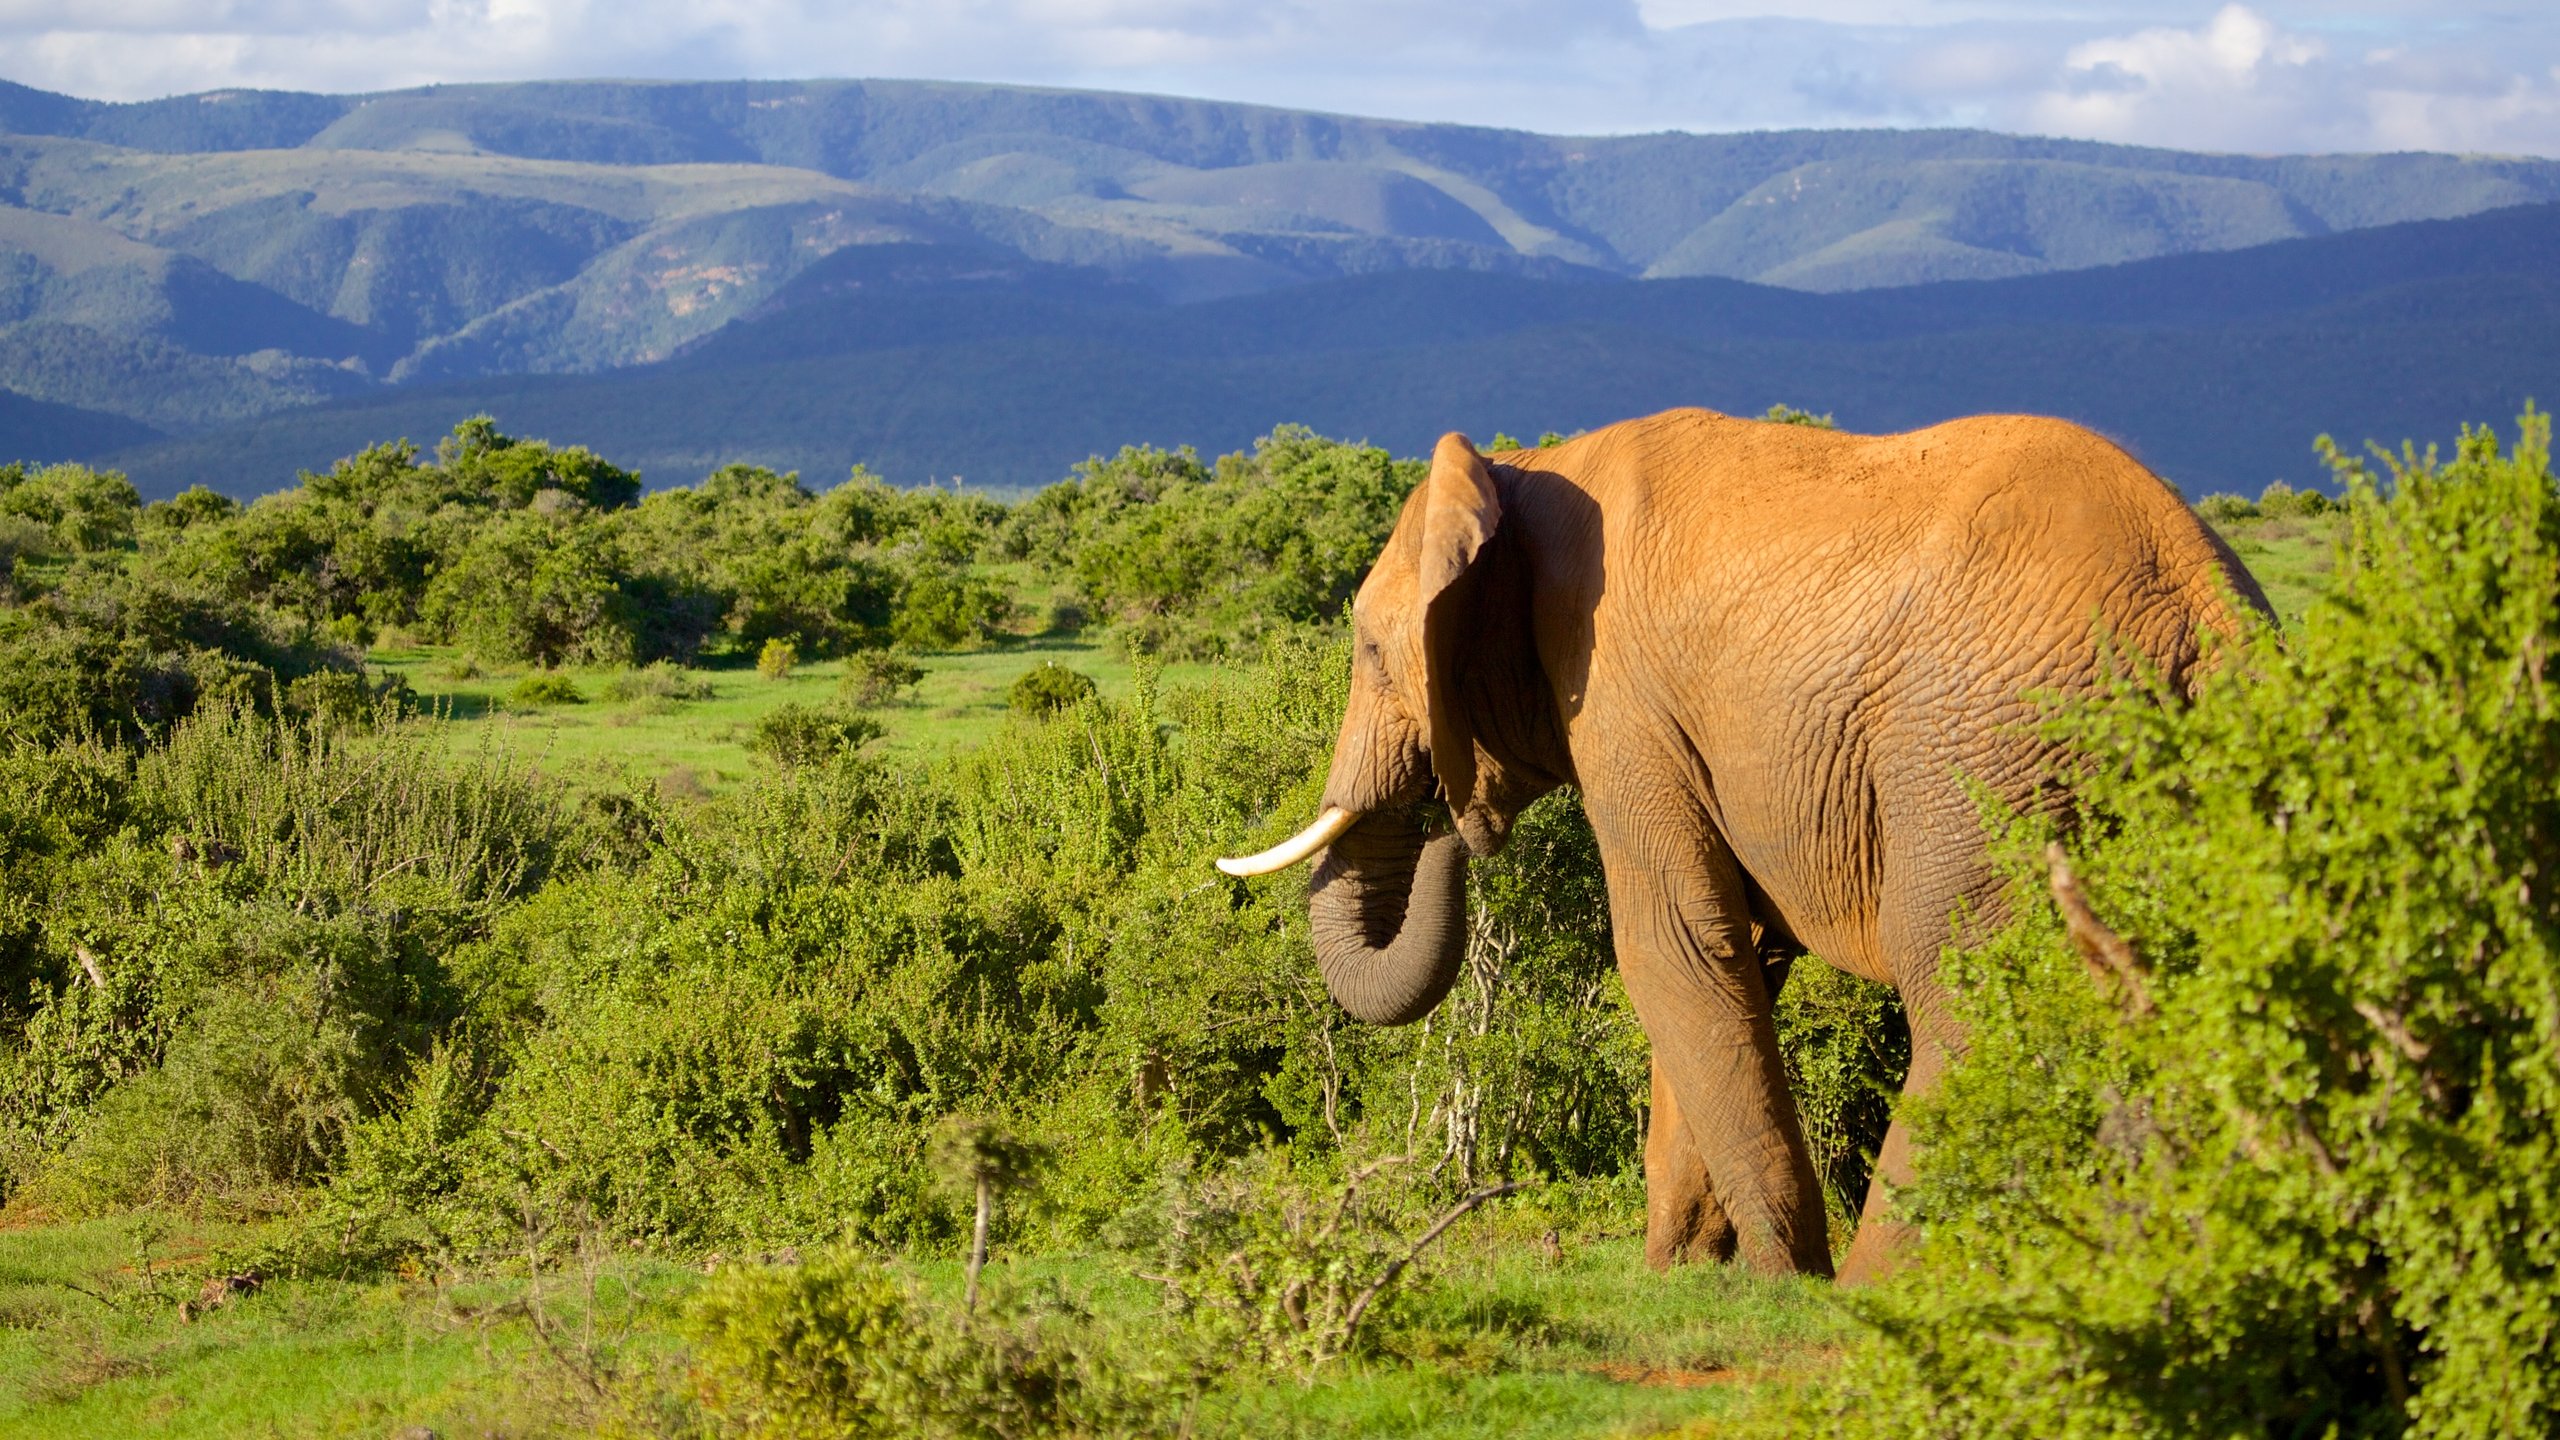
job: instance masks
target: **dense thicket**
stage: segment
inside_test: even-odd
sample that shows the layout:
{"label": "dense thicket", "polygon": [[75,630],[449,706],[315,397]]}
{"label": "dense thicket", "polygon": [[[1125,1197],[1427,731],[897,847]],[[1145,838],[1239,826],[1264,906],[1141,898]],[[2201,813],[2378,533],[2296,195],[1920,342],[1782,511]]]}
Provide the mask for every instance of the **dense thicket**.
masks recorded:
{"label": "dense thicket", "polygon": [[1594,858],[1569,804],[1532,815],[1512,859],[1482,868],[1474,981],[1430,1027],[1374,1032],[1347,1023],[1315,980],[1294,887],[1211,883],[1204,857],[1311,801],[1348,668],[1336,647],[1278,648],[1260,669],[1179,697],[1081,703],[962,759],[910,770],[854,756],[784,768],[699,811],[611,793],[577,804],[498,754],[451,760],[429,721],[377,733],[217,706],[178,724],[158,749],[19,747],[0,774],[17,1012],[0,1088],[9,1183],[61,1214],[161,1201],[266,1211],[322,1185],[341,1234],[405,1243],[508,1226],[524,1201],[586,1212],[616,1233],[692,1246],[845,1235],[904,1245],[946,1234],[950,1216],[917,1162],[931,1123],[953,1112],[1002,1116],[1062,1155],[1042,1225],[1058,1236],[1091,1236],[1169,1170],[1281,1141],[1318,1156],[1348,1147],[1422,1152],[1457,1186],[1486,1174],[1618,1177],[1634,1155],[1642,1053],[1609,970]]}
{"label": "dense thicket", "polygon": [[[1019,632],[1111,621],[1125,646],[1186,656],[1256,653],[1265,638],[1338,615],[1419,474],[1416,464],[1289,426],[1210,466],[1189,453],[1128,449],[1013,507],[951,489],[895,490],[862,470],[825,491],[755,466],[725,466],[697,484],[642,494],[638,477],[585,450],[507,436],[485,417],[459,425],[428,458],[407,442],[375,446],[245,507],[201,488],[145,508],[122,477],[72,466],[0,469],[0,603],[0,730],[38,737],[99,732],[138,741],[216,695],[287,708],[362,709],[358,659],[364,647],[407,640],[454,645],[488,663],[542,665],[734,664],[779,641],[801,660],[881,649],[954,650]],[[342,677],[324,691],[294,683],[321,671]]]}
{"label": "dense thicket", "polygon": [[896,492],[862,472],[820,496],[791,476],[739,465],[720,470],[698,485],[641,497],[639,479],[584,450],[506,437],[484,418],[462,424],[427,461],[408,443],[373,447],[233,515],[187,496],[173,503],[166,523],[147,526],[143,567],[187,578],[241,601],[289,613],[349,642],[365,643],[391,628],[504,662],[611,664],[753,652],[779,637],[816,656],[899,640],[939,648],[977,639],[1005,619],[1007,599],[970,569],[994,506],[941,492]]}
{"label": "dense thicket", "polygon": [[1908,1202],[1927,1232],[1915,1279],[1872,1303],[1883,1337],[1842,1393],[1853,1432],[1924,1436],[2210,1434],[2516,1436],[2560,1429],[2560,816],[2560,530],[2545,420],[2531,415],[2512,454],[2485,431],[2467,435],[2450,464],[2400,457],[2383,487],[2349,466],[2351,532],[2333,590],[2289,638],[2259,633],[2190,707],[2108,703],[2073,712],[2090,820],[2069,848],[2092,913],[2069,925],[2033,835],[2022,844],[2018,923],[1962,963],[1973,1049],[1925,1115],[1922,1179]]}
{"label": "dense thicket", "polygon": [[1037,493],[1008,516],[1001,541],[1004,551],[1071,579],[1092,615],[1117,623],[1137,644],[1189,654],[1215,654],[1233,646],[1249,653],[1266,634],[1340,614],[1386,538],[1405,496],[1423,476],[1420,462],[1394,460],[1383,450],[1325,440],[1304,427],[1284,426],[1260,440],[1251,454],[1232,454],[1206,466],[1192,452],[1133,447],[1079,467],[1076,477]]}

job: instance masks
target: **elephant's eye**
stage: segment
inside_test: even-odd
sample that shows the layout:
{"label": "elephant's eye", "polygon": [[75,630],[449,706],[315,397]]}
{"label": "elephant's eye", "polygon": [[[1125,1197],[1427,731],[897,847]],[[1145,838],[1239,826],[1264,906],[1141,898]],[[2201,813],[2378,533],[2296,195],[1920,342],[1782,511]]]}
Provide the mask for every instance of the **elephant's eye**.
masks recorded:
{"label": "elephant's eye", "polygon": [[1364,638],[1358,641],[1356,650],[1355,667],[1362,677],[1381,688],[1391,688],[1383,662],[1382,652],[1374,641]]}

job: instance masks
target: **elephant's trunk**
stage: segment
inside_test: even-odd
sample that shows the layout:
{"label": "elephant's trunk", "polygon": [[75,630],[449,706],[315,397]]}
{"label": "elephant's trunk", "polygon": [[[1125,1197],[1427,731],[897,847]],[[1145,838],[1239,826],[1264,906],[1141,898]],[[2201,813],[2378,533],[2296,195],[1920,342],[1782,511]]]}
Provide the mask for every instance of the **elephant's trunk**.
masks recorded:
{"label": "elephant's trunk", "polygon": [[1464,953],[1466,932],[1465,845],[1456,834],[1427,839],[1423,827],[1398,812],[1367,815],[1328,848],[1314,873],[1310,895],[1311,933],[1320,971],[1333,998],[1358,1020],[1377,1025],[1403,1025],[1424,1017],[1440,1002],[1455,981]]}

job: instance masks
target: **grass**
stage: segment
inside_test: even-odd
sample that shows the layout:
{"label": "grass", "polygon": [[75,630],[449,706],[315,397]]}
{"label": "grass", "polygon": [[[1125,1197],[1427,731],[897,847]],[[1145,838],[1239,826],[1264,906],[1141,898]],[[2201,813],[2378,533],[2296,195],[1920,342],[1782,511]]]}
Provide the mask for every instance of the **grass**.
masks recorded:
{"label": "grass", "polygon": [[459,1414],[488,1404],[527,1348],[529,1336],[473,1325],[450,1293],[396,1279],[367,1284],[277,1278],[192,1320],[181,1318],[178,1303],[202,1294],[209,1249],[243,1237],[238,1227],[171,1225],[147,1214],[100,1221],[12,1230],[0,1237],[0,1430],[16,1438],[383,1435],[411,1416]]}
{"label": "grass", "polygon": [[[570,778],[618,773],[640,777],[679,795],[711,792],[741,780],[760,762],[747,747],[757,721],[788,702],[820,707],[834,701],[848,661],[801,664],[782,679],[767,679],[748,664],[684,672],[709,688],[708,698],[689,700],[644,697],[619,702],[606,698],[615,670],[587,669],[562,672],[586,698],[575,704],[542,704],[516,699],[523,668],[456,671],[461,654],[442,646],[378,650],[369,659],[376,668],[405,678],[426,706],[466,723],[453,728],[458,740],[497,730],[547,768]],[[887,728],[877,747],[911,755],[941,755],[979,744],[1011,722],[1006,691],[1023,672],[1053,662],[1092,676],[1105,698],[1124,698],[1134,686],[1138,668],[1108,638],[1072,634],[1008,640],[986,649],[919,655],[925,677],[907,697],[868,712]],[[1176,685],[1207,677],[1208,666],[1177,664],[1157,667],[1162,682]]]}
{"label": "grass", "polygon": [[2334,568],[2334,551],[2342,536],[2343,516],[2334,513],[2317,517],[2257,518],[2225,522],[2214,526],[2261,584],[2281,623],[2289,629],[2298,625],[2312,600],[2325,591]]}
{"label": "grass", "polygon": [[[177,1308],[223,1268],[218,1256],[256,1240],[254,1228],[136,1216],[0,1230],[0,1432],[15,1437],[319,1437],[415,1433],[518,1438],[591,1432],[601,1420],[663,1413],[688,1393],[676,1317],[704,1267],[619,1254],[528,1284],[521,1265],[360,1281],[278,1277],[189,1321]],[[1535,1248],[1480,1237],[1449,1252],[1395,1354],[1322,1372],[1315,1380],[1228,1374],[1198,1406],[1196,1433],[1214,1436],[1381,1434],[1427,1440],[1655,1433],[1723,1414],[1766,1379],[1826,1362],[1851,1325],[1826,1285],[1705,1266],[1653,1276],[1633,1239],[1602,1240],[1551,1259]],[[1164,1326],[1154,1292],[1121,1256],[1083,1255],[1018,1257],[990,1272],[995,1285],[1057,1286],[1116,1327]],[[957,1293],[959,1265],[937,1260],[902,1267],[931,1290]]]}
{"label": "grass", "polygon": [[1208,1426],[1240,1434],[1379,1435],[1450,1437],[1649,1433],[1726,1412],[1756,1384],[1797,1369],[1826,1364],[1852,1325],[1823,1282],[1754,1276],[1726,1266],[1696,1266],[1657,1276],[1642,1268],[1640,1242],[1626,1239],[1573,1248],[1553,1262],[1522,1246],[1463,1250],[1445,1266],[1441,1286],[1416,1306],[1416,1328],[1395,1359],[1354,1368],[1309,1388],[1274,1379],[1213,1395],[1202,1416]]}

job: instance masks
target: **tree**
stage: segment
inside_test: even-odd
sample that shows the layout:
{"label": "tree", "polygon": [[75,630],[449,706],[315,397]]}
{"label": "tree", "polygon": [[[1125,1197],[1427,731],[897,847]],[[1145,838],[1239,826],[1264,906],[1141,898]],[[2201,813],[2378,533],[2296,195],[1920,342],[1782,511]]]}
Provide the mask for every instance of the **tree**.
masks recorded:
{"label": "tree", "polygon": [[120,472],[94,470],[79,464],[54,465],[29,473],[23,465],[14,462],[0,467],[0,516],[16,516],[44,526],[58,554],[88,554],[117,548],[133,536],[140,506],[137,491]]}
{"label": "tree", "polygon": [[525,513],[494,522],[482,530],[461,555],[429,583],[421,608],[422,618],[449,639],[493,660],[524,661],[547,667],[570,663],[627,664],[637,658],[635,619],[620,587],[623,576],[602,538],[583,526]]}
{"label": "tree", "polygon": [[437,449],[437,465],[461,494],[509,509],[529,508],[546,492],[594,509],[613,511],[636,502],[642,490],[639,474],[618,468],[580,445],[557,449],[544,441],[515,439],[499,432],[493,419],[484,415],[462,422]]}
{"label": "tree", "polygon": [[936,1137],[936,1164],[947,1178],[973,1191],[974,1199],[972,1238],[966,1273],[966,1309],[973,1314],[977,1305],[980,1275],[986,1262],[996,1198],[999,1192],[1026,1184],[1049,1158],[1046,1147],[1030,1143],[994,1121],[969,1117],[955,1117],[945,1122]]}

